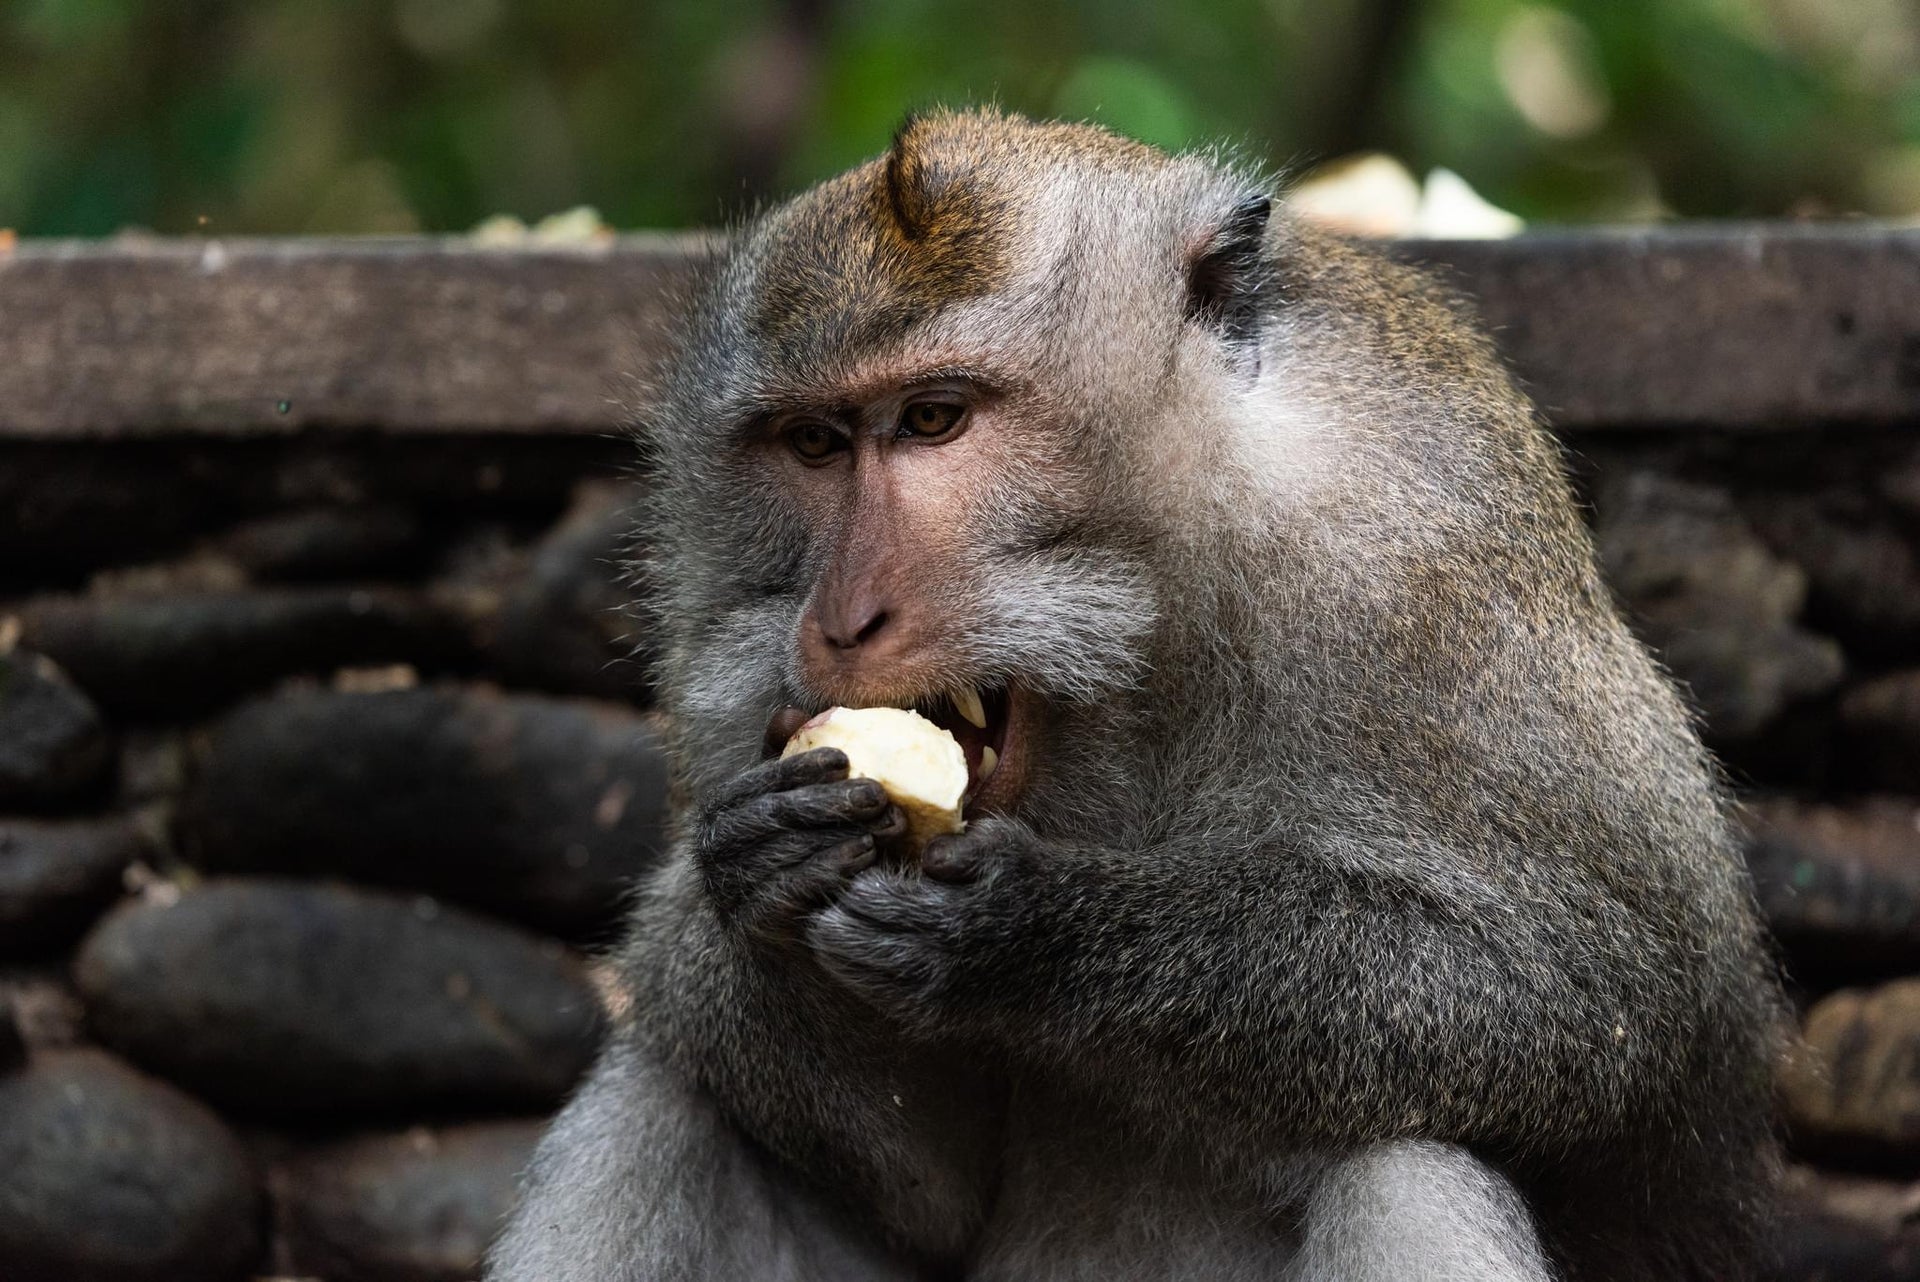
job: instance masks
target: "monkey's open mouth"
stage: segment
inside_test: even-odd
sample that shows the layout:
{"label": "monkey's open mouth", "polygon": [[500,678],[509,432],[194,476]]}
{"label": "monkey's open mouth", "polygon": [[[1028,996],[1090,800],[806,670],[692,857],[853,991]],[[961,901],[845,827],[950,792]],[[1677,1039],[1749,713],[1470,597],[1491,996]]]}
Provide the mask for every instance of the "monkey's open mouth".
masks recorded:
{"label": "monkey's open mouth", "polygon": [[[952,735],[963,751],[969,779],[961,801],[966,817],[1008,813],[1026,785],[1028,764],[1026,747],[1035,701],[1016,687],[983,691],[969,686],[954,694],[940,694],[886,706],[907,706]],[[790,703],[775,712],[768,723],[762,752],[768,757],[777,756],[815,713]]]}
{"label": "monkey's open mouth", "polygon": [[962,803],[967,816],[1001,812],[1018,792],[1025,765],[1020,752],[1020,736],[1015,733],[1017,698],[1007,689],[978,690],[970,687],[960,693],[917,702],[914,709],[953,735],[965,754],[968,771],[968,786]]}

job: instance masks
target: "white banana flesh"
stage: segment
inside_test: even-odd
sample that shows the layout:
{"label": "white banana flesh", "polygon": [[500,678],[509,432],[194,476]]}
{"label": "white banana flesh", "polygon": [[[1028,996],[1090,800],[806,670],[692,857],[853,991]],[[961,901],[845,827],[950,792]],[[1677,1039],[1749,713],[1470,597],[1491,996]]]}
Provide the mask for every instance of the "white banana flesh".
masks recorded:
{"label": "white banana flesh", "polygon": [[969,778],[964,752],[952,734],[913,711],[884,707],[854,709],[836,706],[808,721],[786,744],[782,757],[821,747],[838,748],[848,756],[850,776],[876,780],[907,816],[909,844],[917,851],[935,836],[963,831],[961,808]]}

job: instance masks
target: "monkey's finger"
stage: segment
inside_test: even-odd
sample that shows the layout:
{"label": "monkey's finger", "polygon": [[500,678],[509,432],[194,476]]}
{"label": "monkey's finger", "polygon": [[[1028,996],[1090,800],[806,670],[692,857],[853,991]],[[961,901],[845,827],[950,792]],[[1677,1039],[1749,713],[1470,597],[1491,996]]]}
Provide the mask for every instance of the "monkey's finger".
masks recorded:
{"label": "monkey's finger", "polygon": [[811,911],[831,902],[844,888],[849,879],[873,864],[876,857],[876,845],[872,837],[863,834],[828,847],[789,871],[779,879],[774,894],[780,906],[788,912]]}
{"label": "monkey's finger", "polygon": [[965,833],[957,835],[936,837],[928,843],[922,853],[920,863],[922,873],[933,880],[951,884],[969,883],[978,879],[984,866],[985,845],[977,840],[969,842]]}
{"label": "monkey's finger", "polygon": [[843,779],[847,776],[848,762],[845,753],[835,748],[824,747],[761,763],[748,768],[721,785],[708,801],[708,811],[717,814],[765,794]]}
{"label": "monkey's finger", "polygon": [[881,785],[869,779],[843,779],[757,796],[713,816],[707,829],[710,842],[722,848],[754,844],[795,829],[864,825],[883,816],[890,801]]}
{"label": "monkey's finger", "polygon": [[720,909],[750,932],[777,939],[790,935],[795,918],[827,907],[844,891],[850,880],[875,861],[875,842],[869,834],[844,834],[820,848],[807,848],[769,874],[767,869],[722,861],[704,868],[709,889]]}
{"label": "monkey's finger", "polygon": [[872,835],[864,835],[842,843],[822,853],[816,861],[830,866],[840,875],[844,877],[853,875],[872,865],[877,856],[876,841]]}
{"label": "monkey's finger", "polygon": [[950,932],[955,926],[953,891],[918,878],[869,869],[853,877],[834,901],[813,916],[806,927],[806,941],[825,969],[857,992],[910,1023],[926,1013],[926,1002],[936,998],[956,962]]}
{"label": "monkey's finger", "polygon": [[905,812],[899,805],[889,805],[879,818],[870,824],[870,831],[879,840],[892,840],[903,836],[908,832],[909,822]]}

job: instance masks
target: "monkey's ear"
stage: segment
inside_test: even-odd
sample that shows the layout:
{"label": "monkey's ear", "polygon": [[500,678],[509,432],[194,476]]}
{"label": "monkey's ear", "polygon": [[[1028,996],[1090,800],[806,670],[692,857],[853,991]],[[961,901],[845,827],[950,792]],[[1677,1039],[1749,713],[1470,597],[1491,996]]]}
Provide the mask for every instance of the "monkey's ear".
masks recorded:
{"label": "monkey's ear", "polygon": [[1186,314],[1216,328],[1229,343],[1237,347],[1249,346],[1257,333],[1260,298],[1270,279],[1262,252],[1271,210],[1271,198],[1262,192],[1242,198],[1203,242],[1188,264]]}

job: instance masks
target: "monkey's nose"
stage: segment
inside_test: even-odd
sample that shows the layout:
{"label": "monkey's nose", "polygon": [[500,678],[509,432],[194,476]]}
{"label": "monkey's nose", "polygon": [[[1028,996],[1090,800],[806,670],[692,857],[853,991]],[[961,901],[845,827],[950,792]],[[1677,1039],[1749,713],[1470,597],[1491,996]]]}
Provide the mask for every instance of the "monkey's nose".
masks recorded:
{"label": "monkey's nose", "polygon": [[857,648],[873,640],[889,624],[890,614],[884,602],[870,596],[823,604],[816,616],[823,637],[835,648],[849,650]]}

